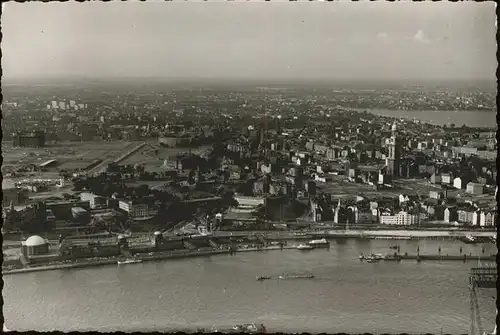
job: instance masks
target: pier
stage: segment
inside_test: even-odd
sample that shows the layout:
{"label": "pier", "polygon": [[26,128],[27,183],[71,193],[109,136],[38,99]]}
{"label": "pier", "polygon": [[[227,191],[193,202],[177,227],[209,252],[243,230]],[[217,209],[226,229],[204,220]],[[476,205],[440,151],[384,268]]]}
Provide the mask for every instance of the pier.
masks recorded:
{"label": "pier", "polygon": [[420,261],[481,261],[496,261],[496,255],[483,256],[473,255],[422,255],[417,254],[413,255],[404,254],[404,255],[397,254],[395,255],[390,255],[385,257],[384,260],[387,261],[413,260]]}
{"label": "pier", "polygon": [[[469,276],[470,305],[471,313],[471,335],[481,335],[485,334],[483,329],[481,317],[479,311],[479,305],[477,293],[478,293],[478,289],[485,288],[495,288],[498,278],[498,270],[496,266],[484,266],[482,267],[476,267],[471,269]],[[494,331],[496,334],[496,326]]]}

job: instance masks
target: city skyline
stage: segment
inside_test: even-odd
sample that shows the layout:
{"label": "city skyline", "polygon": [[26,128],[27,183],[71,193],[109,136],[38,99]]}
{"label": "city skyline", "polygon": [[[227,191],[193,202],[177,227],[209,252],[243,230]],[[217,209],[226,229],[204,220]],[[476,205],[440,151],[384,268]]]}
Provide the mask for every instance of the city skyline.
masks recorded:
{"label": "city skyline", "polygon": [[9,4],[4,7],[3,23],[2,66],[5,79],[41,77],[125,77],[250,79],[269,78],[280,80],[301,78],[305,80],[399,80],[494,80],[496,68],[495,3],[339,3],[156,3],[95,3],[51,3]]}

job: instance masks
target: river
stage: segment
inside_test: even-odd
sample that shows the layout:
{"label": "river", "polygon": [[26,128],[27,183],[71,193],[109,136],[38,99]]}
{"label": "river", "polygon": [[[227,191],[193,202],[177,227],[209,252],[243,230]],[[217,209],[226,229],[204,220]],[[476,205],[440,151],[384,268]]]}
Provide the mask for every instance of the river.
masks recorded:
{"label": "river", "polygon": [[[227,325],[244,322],[262,322],[270,332],[282,331],[286,332],[409,333],[468,333],[470,328],[470,313],[468,287],[468,272],[477,262],[384,262],[373,264],[358,261],[357,256],[361,253],[377,252],[386,253],[391,242],[379,240],[348,240],[341,243],[333,241],[330,249],[307,251],[292,250],[246,253],[145,263],[119,267],[107,266],[96,268],[48,271],[4,276],[4,314],[7,328],[14,330],[62,331],[81,330],[112,331],[164,331],[188,327]],[[457,241],[420,240],[416,241],[397,241],[402,252],[415,253],[418,246],[421,254],[436,253],[440,246],[442,254],[458,254],[461,246],[465,253],[482,254],[482,245],[465,245]],[[480,290],[479,304],[485,330],[491,331],[494,322],[496,289]],[[272,280],[261,282],[254,280],[257,275],[277,275],[296,272],[312,272],[317,278],[309,280]],[[484,244],[485,254],[496,253],[496,245]]]}
{"label": "river", "polygon": [[438,125],[448,125],[452,123],[459,127],[464,124],[470,127],[477,127],[496,128],[496,113],[491,111],[457,111],[435,110],[408,111],[400,110],[375,109],[353,109],[360,111],[367,111],[377,115],[389,117],[415,119],[419,120],[423,122]]}

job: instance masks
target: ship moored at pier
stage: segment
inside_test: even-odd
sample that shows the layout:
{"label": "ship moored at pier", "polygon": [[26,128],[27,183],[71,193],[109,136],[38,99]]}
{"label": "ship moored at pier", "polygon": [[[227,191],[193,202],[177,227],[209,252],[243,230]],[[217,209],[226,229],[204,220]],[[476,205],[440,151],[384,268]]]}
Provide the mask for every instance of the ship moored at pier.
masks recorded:
{"label": "ship moored at pier", "polygon": [[143,261],[140,259],[127,259],[125,260],[117,261],[117,264],[120,265],[131,264],[140,263]]}
{"label": "ship moored at pier", "polygon": [[311,245],[307,244],[299,244],[297,247],[298,250],[310,250],[314,249]]}
{"label": "ship moored at pier", "polygon": [[387,258],[385,256],[381,254],[372,254],[374,253],[367,255],[361,254],[359,257],[359,258],[362,262],[363,260],[371,262],[375,261],[379,261]]}
{"label": "ship moored at pier", "polygon": [[307,244],[313,248],[328,248],[330,247],[330,243],[324,238],[316,240],[312,240]]}
{"label": "ship moored at pier", "polygon": [[461,241],[467,244],[473,244],[477,243],[477,239],[473,236],[471,235],[467,235],[463,237],[462,236]]}

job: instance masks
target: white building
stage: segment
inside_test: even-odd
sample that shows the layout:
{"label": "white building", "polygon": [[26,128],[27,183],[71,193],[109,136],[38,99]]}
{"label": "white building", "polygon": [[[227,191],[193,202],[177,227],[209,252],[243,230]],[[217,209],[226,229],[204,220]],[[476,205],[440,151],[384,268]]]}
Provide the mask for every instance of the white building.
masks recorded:
{"label": "white building", "polygon": [[442,175],[441,173],[441,184],[451,184],[452,182],[452,177],[451,175],[447,173],[443,173]]}
{"label": "white building", "polygon": [[475,226],[482,226],[481,223],[481,216],[479,211],[477,211],[472,214],[472,225]]}
{"label": "white building", "polygon": [[257,197],[239,196],[235,196],[235,200],[237,201],[239,205],[238,207],[241,208],[255,208],[260,205],[264,205],[264,201],[265,201],[263,197]]}
{"label": "white building", "polygon": [[429,193],[429,197],[432,199],[442,199],[444,198],[444,194],[443,192],[431,190]]}
{"label": "white building", "polygon": [[105,198],[89,192],[82,192],[80,195],[80,199],[83,201],[89,201],[90,208],[92,209],[104,207],[106,206],[106,200]]}
{"label": "white building", "polygon": [[468,211],[462,210],[460,210],[457,212],[458,216],[458,222],[470,224],[473,222],[473,213]]}
{"label": "white building", "polygon": [[400,205],[404,203],[409,201],[409,197],[407,195],[401,194],[399,196],[399,203]]}
{"label": "white building", "polygon": [[419,142],[417,146],[418,151],[419,150],[423,150],[427,148],[428,144],[427,142]]}
{"label": "white building", "polygon": [[418,223],[418,217],[417,215],[413,215],[403,211],[402,211],[395,215],[381,215],[380,218],[380,224],[395,225],[413,225]]}
{"label": "white building", "polygon": [[264,174],[270,174],[271,172],[271,164],[265,165],[267,164],[262,164],[261,167],[261,172]]}
{"label": "white building", "polygon": [[314,180],[318,182],[326,183],[327,181],[325,176],[323,175],[314,174]]}
{"label": "white building", "polygon": [[158,215],[158,208],[155,206],[150,206],[145,203],[135,203],[131,201],[127,201],[119,200],[119,208],[124,211],[127,212],[130,218],[136,220],[143,220],[152,218]]}
{"label": "white building", "polygon": [[460,177],[458,177],[453,180],[453,187],[457,189],[460,189],[464,188],[465,184],[464,186],[462,180]]}
{"label": "white building", "polygon": [[484,184],[474,183],[471,182],[467,184],[466,191],[467,193],[479,195],[484,193]]}
{"label": "white building", "polygon": [[490,227],[494,226],[494,214],[490,212],[484,212],[484,211],[480,213],[480,226],[483,227]]}

